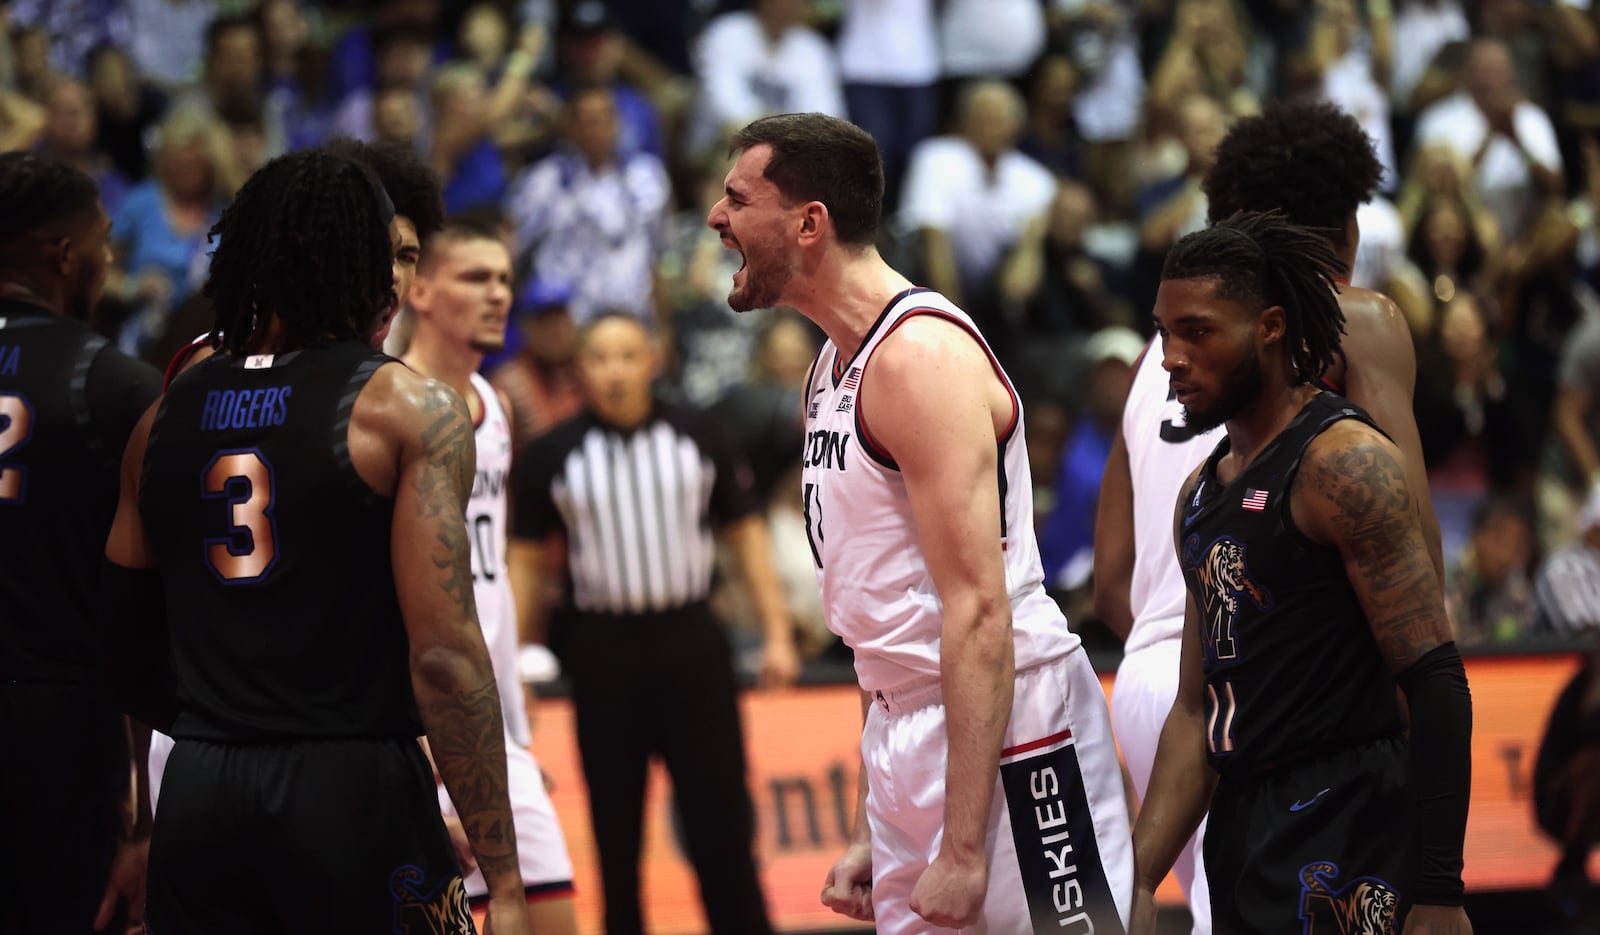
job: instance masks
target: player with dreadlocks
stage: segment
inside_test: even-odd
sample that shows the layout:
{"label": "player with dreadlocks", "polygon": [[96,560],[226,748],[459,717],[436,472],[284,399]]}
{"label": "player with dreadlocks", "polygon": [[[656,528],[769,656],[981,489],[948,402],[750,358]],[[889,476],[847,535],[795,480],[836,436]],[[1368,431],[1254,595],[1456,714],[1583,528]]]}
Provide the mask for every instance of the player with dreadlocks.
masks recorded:
{"label": "player with dreadlocks", "polygon": [[[418,157],[408,143],[368,143],[342,138],[331,141],[324,148],[327,152],[347,158],[371,170],[393,202],[400,241],[394,255],[393,272],[394,289],[403,308],[420,259],[422,240],[441,228],[444,216],[439,179],[432,169]],[[217,328],[199,337],[179,351],[166,368],[168,385],[179,373],[209,356],[222,342],[225,323],[219,320]],[[373,337],[374,346],[382,346],[392,320]]]}
{"label": "player with dreadlocks", "polygon": [[[1346,317],[1328,284],[1346,269],[1326,239],[1275,214],[1242,214],[1178,241],[1166,260],[1155,308],[1163,364],[1190,427],[1225,426],[1224,437],[1181,489],[1172,528],[1188,594],[1177,697],[1160,739],[1148,795],[1134,833],[1136,876],[1134,933],[1154,930],[1154,890],[1209,808],[1205,847],[1212,923],[1219,934],[1339,929],[1358,919],[1363,932],[1459,932],[1471,931],[1462,909],[1462,850],[1470,782],[1471,699],[1400,452],[1365,412],[1311,381],[1335,359]],[[1408,702],[1409,724],[1397,701],[1397,682]]]}
{"label": "player with dreadlocks", "polygon": [[[1210,453],[1222,431],[1187,425],[1156,352],[1140,360],[1104,472],[1095,528],[1095,612],[1125,643],[1112,694],[1113,725],[1135,791],[1146,796],[1158,741],[1176,690],[1186,591],[1170,544],[1171,504],[1185,478]],[[1242,211],[1282,210],[1290,223],[1314,229],[1346,267],[1353,265],[1359,239],[1356,217],[1360,206],[1372,198],[1383,173],[1372,144],[1355,119],[1326,103],[1271,104],[1262,115],[1239,120],[1224,138],[1204,182],[1212,223]],[[1407,323],[1387,296],[1348,285],[1340,273],[1337,300],[1344,315],[1346,333],[1325,367],[1310,372],[1322,387],[1342,394],[1368,413],[1402,450],[1409,485],[1423,515],[1423,529],[1436,569],[1442,572],[1442,557],[1412,405],[1415,361]],[[1207,887],[1199,833],[1180,854],[1173,871],[1188,895],[1195,935],[1209,935]]]}
{"label": "player with dreadlocks", "polygon": [[225,338],[221,351],[191,368],[137,425],[124,456],[120,500],[106,552],[121,596],[105,625],[112,639],[167,630],[178,711],[150,856],[147,915],[151,930],[169,933],[270,930],[321,933],[414,930],[471,932],[472,921],[456,857],[438,810],[430,766],[415,738],[426,733],[489,888],[488,920],[497,934],[530,932],[508,799],[501,704],[475,609],[464,511],[475,471],[471,419],[458,394],[373,350],[370,342],[397,306],[391,265],[399,239],[393,203],[369,168],[328,151],[310,150],[276,158],[252,176],[218,222],[207,290]]}

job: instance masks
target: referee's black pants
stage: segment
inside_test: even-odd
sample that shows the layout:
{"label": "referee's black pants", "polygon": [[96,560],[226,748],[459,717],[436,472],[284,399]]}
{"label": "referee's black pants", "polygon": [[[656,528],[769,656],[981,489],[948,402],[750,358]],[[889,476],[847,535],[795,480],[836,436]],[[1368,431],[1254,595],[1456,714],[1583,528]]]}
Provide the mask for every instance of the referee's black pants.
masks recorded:
{"label": "referee's black pants", "polygon": [[650,756],[659,754],[668,769],[682,824],[683,843],[698,877],[707,918],[714,935],[764,935],[771,932],[753,854],[753,807],[746,784],[746,764],[729,641],[705,604],[698,603],[673,612],[616,616],[575,613],[565,624],[561,661],[571,680],[581,761],[588,788],[592,826],[601,863],[607,935],[640,935],[644,931],[640,901],[640,860],[644,801]]}

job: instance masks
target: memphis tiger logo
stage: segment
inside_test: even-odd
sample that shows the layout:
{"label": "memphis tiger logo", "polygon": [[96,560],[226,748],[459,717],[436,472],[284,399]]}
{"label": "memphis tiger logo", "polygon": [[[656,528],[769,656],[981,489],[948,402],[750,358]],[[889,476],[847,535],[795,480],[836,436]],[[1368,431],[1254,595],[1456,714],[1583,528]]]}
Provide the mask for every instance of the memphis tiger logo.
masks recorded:
{"label": "memphis tiger logo", "polygon": [[405,865],[396,869],[390,877],[390,889],[394,904],[394,935],[476,935],[472,915],[462,876],[454,873],[448,881],[428,891],[423,890],[428,878],[417,866]]}
{"label": "memphis tiger logo", "polygon": [[1242,598],[1247,598],[1261,611],[1271,610],[1273,603],[1270,593],[1255,582],[1248,568],[1245,546],[1229,537],[1218,538],[1201,557],[1198,537],[1191,537],[1186,544],[1186,561],[1197,581],[1208,655],[1212,660],[1228,660],[1238,657],[1235,636],[1238,613]]}
{"label": "memphis tiger logo", "polygon": [[1302,935],[1395,935],[1398,897],[1392,887],[1376,877],[1360,877],[1337,889],[1334,885],[1340,869],[1332,862],[1316,862],[1306,866],[1299,872],[1302,891],[1300,918],[1303,922]]}

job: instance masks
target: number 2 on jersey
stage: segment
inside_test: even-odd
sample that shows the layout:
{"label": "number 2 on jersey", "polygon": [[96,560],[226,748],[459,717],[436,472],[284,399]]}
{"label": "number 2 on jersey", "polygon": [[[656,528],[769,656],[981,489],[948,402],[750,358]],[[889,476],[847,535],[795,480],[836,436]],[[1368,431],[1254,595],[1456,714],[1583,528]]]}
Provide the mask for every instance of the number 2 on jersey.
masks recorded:
{"label": "number 2 on jersey", "polygon": [[212,570],[225,585],[258,582],[276,563],[276,525],[272,513],[274,486],[271,466],[256,449],[219,451],[202,473],[202,495],[208,499],[225,498],[228,503],[228,530],[226,535],[206,540],[206,559]]}
{"label": "number 2 on jersey", "polygon": [[8,457],[17,449],[27,444],[31,437],[34,411],[31,405],[24,397],[12,394],[0,395],[0,503],[20,503],[25,499],[27,468],[20,466],[10,466],[5,463]]}

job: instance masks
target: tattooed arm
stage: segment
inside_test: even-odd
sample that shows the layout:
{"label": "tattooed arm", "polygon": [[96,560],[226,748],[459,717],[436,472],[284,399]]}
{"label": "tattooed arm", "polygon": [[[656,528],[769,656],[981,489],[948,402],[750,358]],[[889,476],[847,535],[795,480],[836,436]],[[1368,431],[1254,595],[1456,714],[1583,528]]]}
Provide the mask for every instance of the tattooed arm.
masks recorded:
{"label": "tattooed arm", "polygon": [[476,613],[465,514],[475,470],[475,447],[471,419],[462,399],[443,384],[417,376],[393,381],[401,397],[396,421],[409,427],[401,441],[395,496],[392,543],[394,578],[409,640],[413,688],[439,774],[456,806],[492,898],[524,898],[508,792],[501,701]]}
{"label": "tattooed arm", "polygon": [[1468,933],[1472,930],[1462,908],[1462,854],[1470,785],[1471,698],[1445,612],[1440,586],[1399,449],[1377,431],[1355,420],[1345,420],[1332,426],[1309,445],[1290,494],[1294,523],[1310,538],[1336,547],[1383,657],[1409,701],[1411,777],[1415,819],[1414,842],[1419,858],[1405,932]]}

